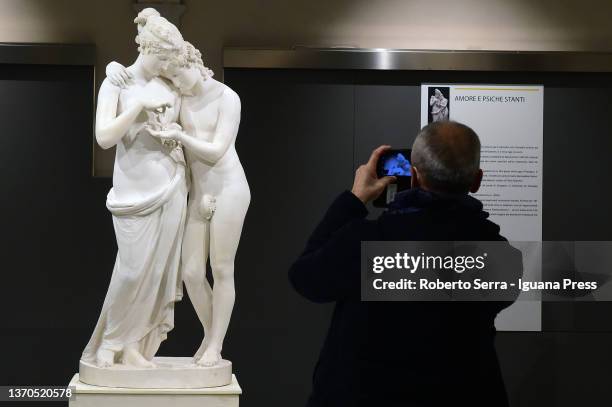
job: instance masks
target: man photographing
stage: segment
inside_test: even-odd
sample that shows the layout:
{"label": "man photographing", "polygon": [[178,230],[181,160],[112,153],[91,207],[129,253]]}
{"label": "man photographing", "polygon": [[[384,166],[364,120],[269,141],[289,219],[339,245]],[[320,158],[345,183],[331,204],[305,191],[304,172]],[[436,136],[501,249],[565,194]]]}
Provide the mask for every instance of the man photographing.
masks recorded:
{"label": "man photographing", "polygon": [[[389,177],[377,178],[377,161],[390,146],[382,146],[374,150],[368,162],[357,169],[351,192],[345,191],[334,201],[308,241],[305,250],[290,268],[290,282],[300,294],[315,302],[336,302],[335,311],[313,376],[313,389],[308,402],[308,407],[331,406],[508,406],[494,345],[496,315],[511,302],[361,302],[360,297],[360,253],[362,241],[505,241],[498,226],[489,220],[481,202],[468,194],[479,189],[483,174],[480,168],[480,140],[473,130],[460,123],[445,121],[430,124],[421,130],[412,147],[412,188],[398,193],[386,212],[376,220],[367,220],[366,203],[376,199],[395,178]],[[521,259],[519,255],[510,257],[512,268],[522,269]]]}

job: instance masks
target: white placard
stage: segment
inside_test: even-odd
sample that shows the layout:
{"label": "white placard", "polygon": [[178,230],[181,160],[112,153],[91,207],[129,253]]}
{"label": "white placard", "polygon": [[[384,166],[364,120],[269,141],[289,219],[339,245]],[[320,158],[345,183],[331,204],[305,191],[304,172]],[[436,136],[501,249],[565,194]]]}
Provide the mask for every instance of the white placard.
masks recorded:
{"label": "white placard", "polygon": [[[501,226],[501,234],[511,241],[542,241],[542,170],[543,148],[543,104],[544,86],[532,86],[448,84],[422,84],[421,89],[421,125],[424,126],[433,121],[449,119],[469,125],[479,136],[481,141],[481,165],[484,175],[480,191],[473,195],[483,202],[485,210],[490,213],[490,219]],[[501,313],[496,320],[497,329],[504,330],[541,331],[541,302],[520,300]]]}

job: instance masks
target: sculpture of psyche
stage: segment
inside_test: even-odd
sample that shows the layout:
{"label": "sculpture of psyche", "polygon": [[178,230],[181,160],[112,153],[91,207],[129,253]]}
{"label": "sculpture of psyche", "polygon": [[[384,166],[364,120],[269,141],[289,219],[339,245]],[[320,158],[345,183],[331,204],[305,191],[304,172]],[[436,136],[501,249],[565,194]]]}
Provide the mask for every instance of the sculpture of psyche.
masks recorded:
{"label": "sculpture of psyche", "polygon": [[[213,79],[213,72],[204,66],[200,52],[183,38],[179,30],[152,8],[141,11],[136,19],[139,56],[133,64],[126,68],[116,62],[108,65],[106,78],[100,87],[96,117],[96,140],[102,148],[116,147],[113,184],[107,198],[107,207],[112,215],[118,251],[109,287],[98,322],[81,358],[80,381],[95,385],[129,387],[200,387],[228,384],[231,379],[231,363],[222,359],[221,352],[234,304],[234,260],[250,198],[249,186],[234,146],[240,120],[240,99],[228,86]],[[181,300],[184,282],[204,331],[204,338],[193,358],[154,358],[161,343],[173,328],[174,303]],[[212,288],[206,277],[206,264],[209,258],[214,282]],[[151,378],[160,373],[159,384]]]}
{"label": "sculpture of psyche", "polygon": [[436,88],[433,95],[430,98],[431,113],[432,117],[432,121],[443,121],[448,120],[449,116],[448,101],[440,90]]}

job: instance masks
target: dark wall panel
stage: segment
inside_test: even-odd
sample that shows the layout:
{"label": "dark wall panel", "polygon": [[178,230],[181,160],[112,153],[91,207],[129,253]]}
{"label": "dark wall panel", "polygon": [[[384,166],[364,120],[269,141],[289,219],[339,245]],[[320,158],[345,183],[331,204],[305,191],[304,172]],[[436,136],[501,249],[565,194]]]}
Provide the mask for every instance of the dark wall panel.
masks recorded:
{"label": "dark wall panel", "polygon": [[[415,86],[392,85],[388,84],[378,85],[356,84],[355,89],[355,141],[354,164],[355,168],[367,161],[374,148],[386,143],[394,148],[410,148],[420,128],[420,88]],[[370,217],[374,217],[382,213],[382,209],[376,208],[370,204]]]}
{"label": "dark wall panel", "polygon": [[252,201],[244,227],[236,267],[237,303],[232,320],[224,354],[232,360],[245,393],[241,406],[298,406],[304,404],[309,393],[312,373],[325,333],[331,309],[330,305],[312,305],[297,295],[290,286],[287,275],[289,266],[304,247],[306,239],[335,196],[342,190],[350,187],[352,181],[353,119],[353,90],[351,86],[319,83],[303,83],[287,82],[280,78],[261,76],[251,80],[228,72],[225,81],[240,95],[242,102],[242,121],[237,143],[237,149],[245,170],[252,193]]}
{"label": "dark wall panel", "polygon": [[355,88],[355,164],[363,163],[367,161],[373,149],[383,144],[388,144],[395,148],[410,148],[420,128],[420,88],[415,86],[370,85],[358,84]]}
{"label": "dark wall panel", "polygon": [[108,283],[116,249],[111,224],[104,203],[111,180],[91,178],[91,157],[93,130],[93,67],[0,65],[0,132],[3,142],[0,152],[1,190],[0,211],[3,215],[1,240],[2,254],[2,277],[0,303],[4,313],[1,331],[3,355],[0,384],[65,384],[77,370],[80,354],[90,334],[102,301],[100,292]]}

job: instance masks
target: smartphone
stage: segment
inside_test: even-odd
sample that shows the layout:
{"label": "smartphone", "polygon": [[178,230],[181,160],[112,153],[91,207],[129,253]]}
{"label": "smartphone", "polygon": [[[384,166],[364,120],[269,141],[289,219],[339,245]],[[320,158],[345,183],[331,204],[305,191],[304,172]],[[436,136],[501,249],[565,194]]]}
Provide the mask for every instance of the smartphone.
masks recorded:
{"label": "smartphone", "polygon": [[411,177],[411,166],[410,159],[411,149],[391,149],[382,154],[377,164],[377,174],[378,178],[386,176],[407,177]]}
{"label": "smartphone", "polygon": [[412,167],[410,162],[411,154],[411,149],[390,149],[381,155],[377,164],[377,177],[392,176],[396,177],[396,182],[388,185],[384,192],[373,202],[373,206],[383,208],[388,206],[389,203],[394,200],[396,193],[410,188],[411,184],[411,172]]}

